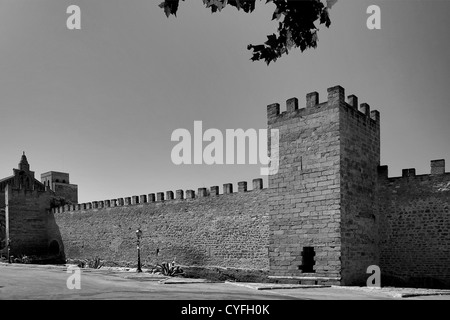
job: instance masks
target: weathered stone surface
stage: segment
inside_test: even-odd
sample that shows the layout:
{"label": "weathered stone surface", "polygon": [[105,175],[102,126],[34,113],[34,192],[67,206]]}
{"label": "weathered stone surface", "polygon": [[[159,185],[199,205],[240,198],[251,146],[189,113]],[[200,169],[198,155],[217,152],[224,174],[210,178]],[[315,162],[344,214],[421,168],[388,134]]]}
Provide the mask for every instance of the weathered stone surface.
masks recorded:
{"label": "weathered stone surface", "polygon": [[402,177],[394,178],[380,177],[378,199],[380,215],[380,263],[382,274],[388,275],[395,284],[410,283],[416,286],[441,286],[450,282],[450,173],[438,175],[434,174],[428,175],[422,175],[411,177]]}
{"label": "weathered stone surface", "polygon": [[52,222],[52,216],[50,213],[50,203],[52,196],[51,192],[44,191],[18,190],[10,187],[5,190],[6,209],[5,216],[7,232],[11,241],[11,254],[19,258],[22,254],[31,255],[43,255],[48,253],[48,248],[49,244],[47,231]]}
{"label": "weathered stone surface", "polygon": [[268,270],[269,264],[267,252],[268,240],[267,189],[181,200],[175,199],[136,205],[106,208],[95,210],[82,210],[69,215],[65,213],[55,214],[56,223],[61,231],[66,257],[76,259],[88,259],[99,257],[105,260],[134,263],[136,259],[136,238],[135,231],[139,226],[143,232],[141,247],[142,260],[147,263],[159,263],[176,259],[177,263],[186,265],[215,266]]}
{"label": "weathered stone surface", "polygon": [[280,133],[280,166],[277,174],[269,177],[270,194],[268,200],[270,216],[270,244],[269,249],[270,269],[272,276],[289,278],[308,275],[302,271],[302,253],[305,247],[313,247],[315,252],[314,276],[323,277],[338,277],[341,272],[340,259],[340,213],[338,209],[340,205],[340,172],[339,103],[330,102],[319,104],[317,92],[307,95],[308,107],[282,114],[277,117],[269,118],[269,129],[278,129]]}
{"label": "weathered stone surface", "polygon": [[[270,270],[271,277],[280,282],[307,282],[350,285],[364,285],[368,277],[367,268],[371,265],[380,265],[382,281],[397,280],[403,284],[450,286],[450,173],[445,173],[445,160],[432,160],[430,174],[418,176],[413,168],[402,170],[402,177],[388,178],[388,166],[380,166],[380,113],[363,103],[358,111],[358,98],[352,94],[345,103],[345,91],[340,85],[328,89],[328,101],[320,103],[318,92],[307,94],[306,107],[299,109],[297,98],[288,99],[285,112],[280,112],[280,104],[267,106],[268,128],[280,130],[278,174],[269,176],[269,189],[262,189],[262,179],[253,179],[253,190],[247,190],[247,182],[240,181],[234,193],[232,184],[223,184],[223,194],[219,194],[219,186],[194,190],[160,193],[91,202],[80,204],[63,202],[55,191],[44,185],[35,180],[24,155],[13,176],[0,180],[0,234],[4,238],[9,233],[14,254],[46,253],[51,243],[57,243],[67,258],[78,259],[100,258],[125,264],[136,262],[136,230],[139,226],[143,232],[141,248],[143,262],[152,264],[175,259],[179,264]],[[67,196],[74,199],[75,188],[67,187]]]}

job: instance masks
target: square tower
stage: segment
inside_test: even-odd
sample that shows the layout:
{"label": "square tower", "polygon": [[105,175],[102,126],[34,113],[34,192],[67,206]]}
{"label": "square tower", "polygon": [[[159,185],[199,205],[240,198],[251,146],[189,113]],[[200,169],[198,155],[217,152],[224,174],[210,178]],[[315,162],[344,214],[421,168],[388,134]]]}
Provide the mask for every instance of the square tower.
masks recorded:
{"label": "square tower", "polygon": [[64,197],[66,201],[74,204],[78,203],[78,186],[70,183],[69,174],[67,173],[52,171],[41,174],[41,182],[49,189],[55,192],[56,195],[59,196]]}
{"label": "square tower", "polygon": [[345,103],[345,90],[340,85],[328,89],[328,100],[320,104],[318,92],[309,93],[306,98],[306,108],[298,109],[298,100],[294,98],[287,101],[287,111],[280,114],[280,104],[268,105],[268,129],[279,129],[279,169],[277,173],[269,176],[269,189],[270,235],[269,254],[271,277],[280,280],[287,279],[301,282],[306,280],[323,283],[349,285],[365,283],[368,276],[366,272],[368,265],[378,265],[379,260],[378,245],[377,212],[375,208],[375,195],[377,170],[380,160],[380,128],[378,111],[370,111],[369,105],[362,103],[358,111],[358,98],[352,94]]}

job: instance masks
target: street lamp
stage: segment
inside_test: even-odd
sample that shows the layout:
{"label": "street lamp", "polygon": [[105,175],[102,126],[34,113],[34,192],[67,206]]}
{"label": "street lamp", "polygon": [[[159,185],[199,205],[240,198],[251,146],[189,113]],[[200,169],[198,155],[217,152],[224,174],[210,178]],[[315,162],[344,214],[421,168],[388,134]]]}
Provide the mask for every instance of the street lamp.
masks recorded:
{"label": "street lamp", "polygon": [[11,241],[8,237],[7,242],[7,251],[8,259],[8,263],[11,264],[11,258],[10,253],[11,245]]}
{"label": "street lamp", "polygon": [[140,252],[140,240],[142,236],[142,232],[139,227],[136,231],[137,239],[137,244],[138,262],[137,273],[143,272],[142,271],[141,267]]}

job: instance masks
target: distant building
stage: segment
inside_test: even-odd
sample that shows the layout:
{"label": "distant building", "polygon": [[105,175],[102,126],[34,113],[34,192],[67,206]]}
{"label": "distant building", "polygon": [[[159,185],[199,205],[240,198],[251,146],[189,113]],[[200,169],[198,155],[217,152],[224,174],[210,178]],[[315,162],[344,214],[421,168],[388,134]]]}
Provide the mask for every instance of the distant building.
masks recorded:
{"label": "distant building", "polygon": [[63,197],[66,201],[74,204],[78,203],[78,186],[70,183],[69,174],[67,173],[58,172],[54,171],[52,171],[41,174],[41,183],[51,190],[55,192],[59,196]]}
{"label": "distant building", "polygon": [[[13,175],[0,180],[0,250],[5,250],[8,237],[11,241],[12,253],[16,255],[25,254],[29,255],[32,254],[40,255],[47,254],[50,246],[48,229],[52,224],[53,218],[50,213],[53,206],[69,204],[76,204],[78,200],[78,194],[77,185],[69,184],[69,174],[56,172],[51,171],[42,175],[40,182],[35,177],[35,172],[30,170],[30,166],[24,152],[17,169],[13,169]],[[55,248],[55,242],[51,247]]]}

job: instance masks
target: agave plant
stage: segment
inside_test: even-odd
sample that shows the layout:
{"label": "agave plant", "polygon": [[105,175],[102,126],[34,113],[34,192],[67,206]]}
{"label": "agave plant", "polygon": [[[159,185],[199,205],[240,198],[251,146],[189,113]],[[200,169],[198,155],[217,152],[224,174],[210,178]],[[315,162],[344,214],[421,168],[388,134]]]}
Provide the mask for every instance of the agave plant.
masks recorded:
{"label": "agave plant", "polygon": [[31,263],[31,258],[29,256],[23,255],[20,258],[20,262],[24,264],[28,264]]}
{"label": "agave plant", "polygon": [[86,266],[90,268],[96,269],[100,269],[103,265],[104,264],[99,257],[97,257],[92,260],[87,260],[85,266]]}
{"label": "agave plant", "polygon": [[184,274],[183,270],[178,266],[175,265],[175,261],[171,262],[173,263],[169,263],[163,262],[162,264],[158,264],[156,267],[159,272],[166,276],[175,276]]}

